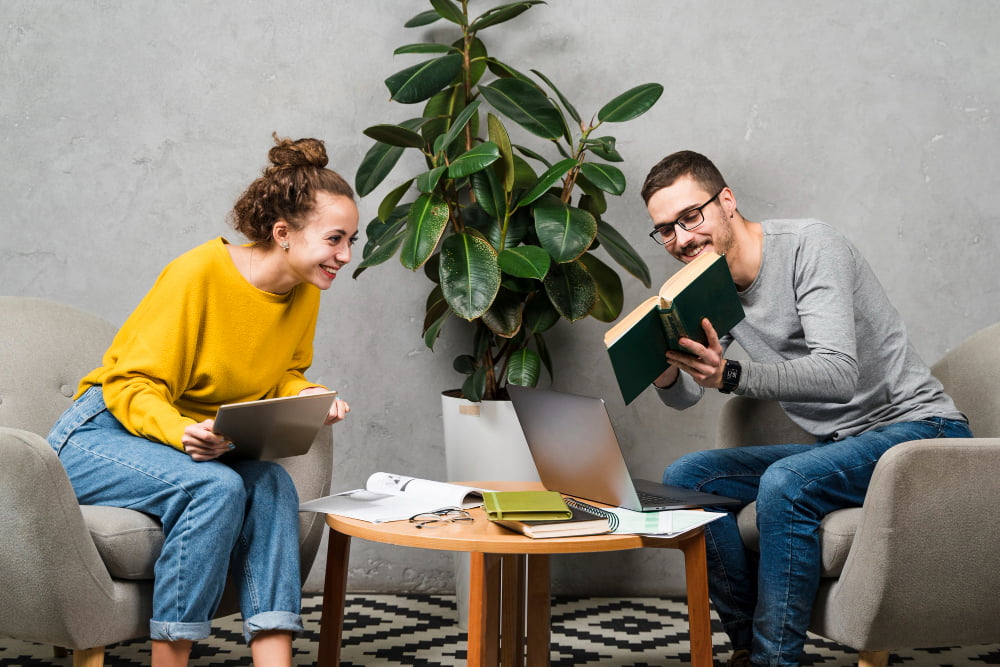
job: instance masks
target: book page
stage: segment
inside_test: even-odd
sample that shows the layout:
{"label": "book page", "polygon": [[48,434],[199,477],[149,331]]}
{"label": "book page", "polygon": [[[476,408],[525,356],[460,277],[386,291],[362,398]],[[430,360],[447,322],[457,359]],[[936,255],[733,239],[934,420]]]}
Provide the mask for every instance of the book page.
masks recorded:
{"label": "book page", "polygon": [[621,319],[604,334],[604,342],[606,347],[609,347],[626,333],[633,325],[644,317],[650,310],[656,304],[660,301],[660,297],[655,296],[647,298]]}
{"label": "book page", "polygon": [[338,515],[375,523],[404,520],[418,514],[453,507],[474,507],[482,504],[482,490],[465,486],[387,473],[375,473],[369,479],[365,488],[350,490],[300,504],[300,511],[311,511]]}
{"label": "book page", "polygon": [[426,503],[436,504],[440,507],[458,507],[467,508],[482,505],[482,490],[467,486],[412,477],[391,473],[375,472],[368,478],[365,488],[370,492],[396,495],[401,494],[408,494]]}

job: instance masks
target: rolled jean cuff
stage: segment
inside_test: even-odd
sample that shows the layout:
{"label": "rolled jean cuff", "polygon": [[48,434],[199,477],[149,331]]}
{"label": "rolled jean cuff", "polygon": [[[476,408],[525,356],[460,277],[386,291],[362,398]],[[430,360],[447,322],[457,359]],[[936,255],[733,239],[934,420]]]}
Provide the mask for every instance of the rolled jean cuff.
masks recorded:
{"label": "rolled jean cuff", "polygon": [[200,640],[209,637],[211,633],[211,621],[195,622],[165,622],[150,620],[150,639],[164,641],[193,640]]}
{"label": "rolled jean cuff", "polygon": [[244,635],[248,644],[259,632],[272,631],[289,631],[296,635],[304,631],[302,617],[296,613],[281,611],[271,611],[257,614],[248,619],[244,623]]}

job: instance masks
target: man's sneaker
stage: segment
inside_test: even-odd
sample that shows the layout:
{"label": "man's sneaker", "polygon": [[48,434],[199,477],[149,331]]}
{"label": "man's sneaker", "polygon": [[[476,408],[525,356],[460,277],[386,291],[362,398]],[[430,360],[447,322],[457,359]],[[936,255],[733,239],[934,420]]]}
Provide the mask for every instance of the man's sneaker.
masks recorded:
{"label": "man's sneaker", "polygon": [[752,664],[750,660],[750,649],[735,649],[727,662],[727,667],[751,667]]}

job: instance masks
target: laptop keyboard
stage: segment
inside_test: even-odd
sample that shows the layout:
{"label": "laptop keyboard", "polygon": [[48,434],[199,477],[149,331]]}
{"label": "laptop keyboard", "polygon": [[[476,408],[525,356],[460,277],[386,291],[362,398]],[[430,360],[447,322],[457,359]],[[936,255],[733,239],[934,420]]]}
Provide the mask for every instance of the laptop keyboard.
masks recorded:
{"label": "laptop keyboard", "polygon": [[673,498],[655,494],[636,489],[641,504],[645,506],[672,505],[685,503],[681,499]]}

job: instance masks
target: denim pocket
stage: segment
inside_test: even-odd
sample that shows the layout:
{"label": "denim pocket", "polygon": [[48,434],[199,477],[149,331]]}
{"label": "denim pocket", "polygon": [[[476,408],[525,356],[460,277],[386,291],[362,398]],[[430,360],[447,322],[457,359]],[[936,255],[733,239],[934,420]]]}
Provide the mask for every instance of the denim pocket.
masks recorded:
{"label": "denim pocket", "polygon": [[95,385],[86,390],[60,417],[50,431],[47,439],[49,443],[58,454],[69,438],[78,428],[99,414],[107,409],[103,397],[102,385]]}

